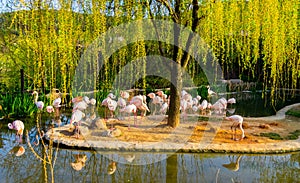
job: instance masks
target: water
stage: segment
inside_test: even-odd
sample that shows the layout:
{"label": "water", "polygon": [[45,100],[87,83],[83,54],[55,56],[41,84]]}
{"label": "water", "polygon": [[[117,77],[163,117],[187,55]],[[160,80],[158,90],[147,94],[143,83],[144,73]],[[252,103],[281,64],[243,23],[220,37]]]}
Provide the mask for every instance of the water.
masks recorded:
{"label": "water", "polygon": [[[53,159],[56,159],[54,165],[54,178],[55,182],[159,182],[299,182],[300,178],[300,152],[284,154],[268,155],[233,154],[195,153],[184,154],[182,153],[171,154],[159,153],[136,153],[114,152],[100,152],[89,150],[84,151],[75,149],[68,149],[60,148],[58,150],[53,146]],[[15,131],[9,130],[7,126],[8,121],[1,121],[0,126],[0,182],[45,182],[45,179],[51,181],[51,173],[49,165],[45,167],[42,162],[33,153],[24,140],[22,145],[25,149],[24,155],[18,156],[11,150],[15,147],[20,147],[15,140]],[[244,94],[239,93],[228,95],[226,98],[235,97],[238,103],[234,105],[235,109],[235,114],[240,114],[244,116],[265,116],[274,114],[274,110],[262,100],[259,94]],[[76,157],[86,156],[86,163],[80,163],[77,171],[72,167],[70,163],[76,163]],[[26,129],[30,129],[34,127],[35,123],[35,119],[24,119]],[[43,158],[44,149],[42,145],[33,146],[34,150]],[[111,174],[108,173],[112,167],[112,162],[116,162],[115,171]],[[294,103],[298,102],[299,99],[287,100],[287,102]],[[46,120],[50,117],[45,116],[44,122]]]}
{"label": "water", "polygon": [[[300,171],[300,153],[296,153],[275,155],[260,155],[238,154],[214,154],[210,153],[186,154],[177,153],[172,155],[159,153],[153,154],[146,154],[137,153],[129,154],[134,158],[131,162],[125,163],[120,163],[116,160],[116,169],[113,174],[108,174],[109,167],[113,160],[124,159],[129,155],[118,152],[105,152],[83,151],[68,149],[59,149],[55,163],[54,170],[54,176],[55,182],[151,182],[295,182],[299,181]],[[45,177],[45,173],[42,162],[36,158],[25,144],[26,152],[21,156],[17,157],[13,154],[7,152],[14,144],[10,139],[11,135],[4,135],[2,138],[3,146],[1,149],[0,172],[1,182],[44,182]],[[79,154],[86,155],[87,159],[81,170],[77,171],[71,167],[71,163],[76,161],[74,157]],[[231,161],[235,162],[240,155],[239,168],[234,170],[228,167]],[[47,172],[49,182],[50,180],[50,171],[48,165]],[[43,149],[35,147],[40,154]],[[157,162],[154,160],[158,157],[163,160]]]}
{"label": "water", "polygon": [[300,103],[300,96],[299,94],[294,96],[294,97],[288,95],[287,94],[286,99],[281,98],[283,99],[278,100],[276,104],[272,105],[269,93],[264,97],[266,98],[262,98],[262,93],[258,92],[254,93],[255,92],[241,92],[237,93],[233,93],[225,95],[225,94],[218,97],[224,97],[228,99],[234,97],[232,98],[236,98],[236,104],[229,106],[228,107],[232,109],[234,112],[234,114],[238,114],[245,117],[259,117],[275,115],[277,111],[284,107],[285,106],[290,105],[296,103]]}

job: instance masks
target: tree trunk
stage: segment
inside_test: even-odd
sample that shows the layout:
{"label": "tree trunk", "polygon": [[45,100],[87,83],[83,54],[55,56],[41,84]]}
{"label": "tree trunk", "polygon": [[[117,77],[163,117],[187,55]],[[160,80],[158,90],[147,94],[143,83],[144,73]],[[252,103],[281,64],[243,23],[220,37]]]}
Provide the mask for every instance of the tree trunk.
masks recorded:
{"label": "tree trunk", "polygon": [[177,45],[179,45],[180,29],[178,25],[174,23],[174,43],[173,50],[174,48],[173,55],[173,61],[175,61],[175,63],[171,64],[172,71],[171,72],[171,76],[170,97],[169,111],[168,118],[168,125],[174,128],[178,126],[180,123],[180,95],[182,87],[182,75],[181,60],[180,55],[181,57],[180,51]]}
{"label": "tree trunk", "polygon": [[174,128],[178,126],[180,123],[180,95],[182,87],[182,73],[180,64],[174,64],[173,67],[172,74],[171,79],[172,77],[172,83],[170,87],[170,102],[168,118],[168,125],[174,127]]}

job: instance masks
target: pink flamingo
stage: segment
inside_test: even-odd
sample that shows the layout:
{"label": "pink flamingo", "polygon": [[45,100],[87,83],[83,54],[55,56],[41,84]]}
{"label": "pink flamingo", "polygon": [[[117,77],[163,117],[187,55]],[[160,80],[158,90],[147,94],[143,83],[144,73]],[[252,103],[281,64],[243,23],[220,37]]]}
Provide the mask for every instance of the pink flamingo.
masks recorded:
{"label": "pink flamingo", "polygon": [[54,110],[53,106],[46,106],[46,110],[49,114],[50,113],[54,112]]}
{"label": "pink flamingo", "polygon": [[236,129],[239,127],[242,132],[242,136],[241,141],[245,136],[244,131],[242,127],[243,119],[243,117],[239,115],[231,115],[233,116],[226,117],[225,120],[233,121],[233,125],[232,123],[231,128],[232,132],[234,127],[235,131],[233,138],[232,136],[233,140],[238,140],[240,139],[236,139]]}
{"label": "pink flamingo", "polygon": [[136,96],[135,96],[131,99],[130,104],[134,104],[138,109],[142,111],[141,113],[141,117],[144,117],[145,116],[147,111],[150,112],[150,111],[146,103],[146,96],[142,95],[138,95]]}
{"label": "pink flamingo", "polygon": [[236,99],[234,98],[229,98],[227,101],[228,104],[235,104],[236,103]]}
{"label": "pink flamingo", "polygon": [[19,142],[22,142],[22,138],[24,129],[24,124],[23,122],[19,120],[16,120],[11,123],[8,123],[8,128],[11,129],[15,130],[17,131],[16,136],[19,137]]}
{"label": "pink flamingo", "polygon": [[[121,109],[120,108],[120,112],[123,112],[129,114],[133,113],[134,115],[134,123],[135,127],[137,123],[136,124],[137,118],[137,108],[134,104],[130,104],[125,107]],[[130,128],[130,125],[127,127]]]}
{"label": "pink flamingo", "polygon": [[164,101],[163,100],[160,96],[156,96],[155,93],[150,93],[147,95],[151,100],[152,105],[153,103],[153,107],[154,109],[152,115],[155,115],[156,113],[156,107],[157,105],[161,106],[162,105]]}
{"label": "pink flamingo", "polygon": [[38,92],[35,91],[31,94],[34,95],[34,102],[38,109],[41,110],[42,110],[44,106],[44,102],[42,101],[37,101],[38,99]]}

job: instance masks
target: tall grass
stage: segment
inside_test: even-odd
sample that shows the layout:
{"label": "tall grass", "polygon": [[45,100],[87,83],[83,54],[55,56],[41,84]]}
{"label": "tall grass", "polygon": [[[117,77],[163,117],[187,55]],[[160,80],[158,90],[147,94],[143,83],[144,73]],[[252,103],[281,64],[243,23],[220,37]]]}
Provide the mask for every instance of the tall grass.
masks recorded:
{"label": "tall grass", "polygon": [[0,105],[2,106],[2,110],[0,111],[0,115],[4,117],[2,118],[21,117],[32,116],[37,110],[37,109],[33,101],[33,96],[29,94],[9,94],[9,93],[0,96]]}

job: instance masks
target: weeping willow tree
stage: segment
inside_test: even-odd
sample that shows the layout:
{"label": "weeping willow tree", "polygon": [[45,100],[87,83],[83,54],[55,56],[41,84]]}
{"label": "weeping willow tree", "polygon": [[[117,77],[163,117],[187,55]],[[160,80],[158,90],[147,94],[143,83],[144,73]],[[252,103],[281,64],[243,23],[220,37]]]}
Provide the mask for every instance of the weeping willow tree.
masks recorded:
{"label": "weeping willow tree", "polygon": [[[299,89],[300,68],[299,55],[299,40],[300,36],[299,25],[299,4],[297,0],[233,0],[229,1],[213,0],[198,1],[194,0],[155,0],[133,1],[114,0],[106,1],[99,0],[83,1],[71,0],[63,1],[23,0],[18,2],[2,1],[3,7],[11,7],[1,11],[1,32],[0,37],[1,51],[1,64],[0,77],[7,74],[11,70],[15,71],[23,68],[25,72],[25,87],[31,89],[39,89],[44,92],[59,87],[64,93],[73,91],[71,85],[78,62],[84,51],[94,40],[111,28],[131,21],[147,19],[156,20],[168,20],[185,27],[200,36],[209,46],[223,70],[225,79],[240,78],[246,81],[262,82],[264,90],[271,89],[272,96],[276,101],[276,91],[280,88]],[[187,52],[193,45],[198,44],[193,35],[183,35],[179,27],[174,26],[174,36],[167,32],[155,32],[158,37],[168,36],[173,38],[175,45],[171,45],[162,42],[138,41],[121,48],[104,62],[104,66],[98,74],[93,68],[97,66],[93,61],[84,65],[84,70],[93,70],[94,79],[98,76],[98,80],[87,81],[88,76],[83,74],[83,80],[95,89],[110,89],[115,75],[128,63],[143,57],[149,53],[163,56],[171,59],[176,62],[178,67],[173,68],[174,73],[172,77],[176,82],[170,85],[171,93],[170,114],[168,124],[175,127],[179,124],[179,92],[182,86],[181,73],[184,69],[194,78],[204,77],[200,67]],[[131,35],[138,40],[142,40],[146,31],[140,24],[137,34]],[[17,80],[13,73],[11,78],[6,78],[6,85],[15,86]],[[141,79],[134,87],[143,88],[147,86],[146,79]],[[140,59],[143,70],[139,71],[142,75],[146,75],[146,67],[145,60]],[[131,80],[136,81],[136,74],[130,74]],[[116,32],[117,38],[122,38],[122,32]],[[175,44],[181,41],[182,48]],[[181,39],[185,36],[189,39]],[[135,72],[134,67],[131,72]],[[123,78],[119,78],[121,83]],[[101,45],[105,47],[110,45]]]}

